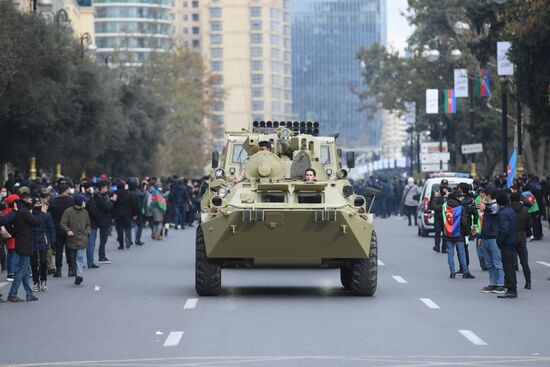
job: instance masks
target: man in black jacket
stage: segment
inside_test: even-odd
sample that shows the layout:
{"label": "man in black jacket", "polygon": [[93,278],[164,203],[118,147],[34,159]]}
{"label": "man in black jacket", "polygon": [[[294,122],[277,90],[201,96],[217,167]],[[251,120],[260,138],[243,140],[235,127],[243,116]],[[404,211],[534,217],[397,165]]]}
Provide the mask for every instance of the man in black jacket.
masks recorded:
{"label": "man in black jacket", "polygon": [[116,192],[117,198],[114,204],[114,215],[115,223],[119,245],[118,249],[123,250],[125,245],[128,250],[132,245],[132,221],[137,215],[137,209],[135,206],[135,201],[131,194],[127,189],[125,182],[119,182],[117,185],[117,190]]}
{"label": "man in black jacket", "polygon": [[88,245],[86,249],[86,255],[87,265],[88,269],[92,269],[99,268],[99,266],[95,264],[94,259],[95,248],[95,244],[97,236],[97,228],[98,230],[97,222],[98,216],[99,216],[93,193],[94,193],[94,187],[87,183],[86,188],[86,197],[88,200],[85,205],[89,216],[91,228],[90,234],[88,238]]}
{"label": "man in black jacket", "polygon": [[443,218],[442,214],[441,209],[444,203],[449,192],[447,179],[442,179],[440,183],[439,190],[434,190],[431,195],[430,200],[428,207],[434,211],[434,242],[433,251],[438,252],[447,253],[447,246],[444,237],[442,236],[443,232]]}
{"label": "man in black jacket", "polygon": [[113,202],[117,201],[117,196],[115,193],[110,199],[109,194],[109,186],[107,182],[101,182],[99,185],[99,192],[95,192],[93,196],[95,209],[94,213],[95,217],[95,223],[97,227],[96,234],[98,229],[100,238],[98,256],[100,264],[108,264],[112,262],[107,258],[105,249],[112,223],[112,216]]}
{"label": "man in black jacket", "polygon": [[50,202],[49,210],[53,217],[56,229],[55,257],[56,267],[56,271],[53,277],[61,277],[61,273],[63,258],[63,251],[65,250],[67,264],[68,264],[69,270],[68,277],[75,276],[75,272],[72,265],[74,262],[71,258],[71,252],[67,249],[66,244],[67,238],[65,233],[60,229],[60,222],[63,214],[66,209],[74,205],[74,200],[70,193],[70,187],[66,184],[59,184],[59,195]]}
{"label": "man in black jacket", "polygon": [[[34,228],[40,226],[40,217],[35,217],[31,214],[32,198],[28,192],[21,195],[21,199],[18,203],[18,210],[12,223],[9,227],[9,231],[16,239],[16,251],[19,256],[19,262],[13,283],[9,291],[8,301],[13,302],[22,302],[23,300],[16,295],[22,282],[26,292],[26,300],[30,302],[39,300],[33,294],[30,275],[30,260],[35,250],[34,243]],[[42,210],[47,211],[44,207]]]}

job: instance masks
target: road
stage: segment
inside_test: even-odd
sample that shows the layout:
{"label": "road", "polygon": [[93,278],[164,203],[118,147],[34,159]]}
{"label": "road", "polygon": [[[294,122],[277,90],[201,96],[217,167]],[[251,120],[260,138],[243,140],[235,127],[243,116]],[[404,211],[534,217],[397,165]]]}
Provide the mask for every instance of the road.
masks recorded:
{"label": "road", "polygon": [[[223,270],[223,295],[199,299],[194,292],[194,229],[171,231],[165,242],[148,241],[145,246],[119,251],[110,237],[107,255],[113,262],[98,269],[85,270],[83,285],[76,287],[68,277],[50,279],[48,293],[38,293],[39,303],[0,304],[0,364],[35,366],[389,366],[550,366],[550,281],[550,240],[529,243],[529,257],[534,287],[529,291],[519,288],[519,299],[502,300],[478,290],[489,283],[487,273],[481,271],[477,260],[472,260],[472,273],[478,277],[472,280],[450,279],[445,256],[432,251],[433,239],[416,237],[416,227],[408,227],[402,218],[393,218],[376,220],[380,260],[378,290],[374,297],[366,298],[353,297],[341,288],[338,270]],[[2,273],[1,290],[6,296],[9,288]],[[523,277],[520,271],[518,278],[523,287]]]}

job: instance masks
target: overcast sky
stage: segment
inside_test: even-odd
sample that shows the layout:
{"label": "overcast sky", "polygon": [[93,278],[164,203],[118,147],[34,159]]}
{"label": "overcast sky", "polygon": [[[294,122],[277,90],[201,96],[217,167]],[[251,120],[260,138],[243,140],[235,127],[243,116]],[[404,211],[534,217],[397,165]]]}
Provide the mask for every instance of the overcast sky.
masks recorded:
{"label": "overcast sky", "polygon": [[407,6],[407,0],[387,0],[387,36],[388,48],[392,47],[397,49],[402,53],[406,45],[406,40],[412,32],[412,27],[409,26],[405,17],[401,15],[401,12],[406,12]]}

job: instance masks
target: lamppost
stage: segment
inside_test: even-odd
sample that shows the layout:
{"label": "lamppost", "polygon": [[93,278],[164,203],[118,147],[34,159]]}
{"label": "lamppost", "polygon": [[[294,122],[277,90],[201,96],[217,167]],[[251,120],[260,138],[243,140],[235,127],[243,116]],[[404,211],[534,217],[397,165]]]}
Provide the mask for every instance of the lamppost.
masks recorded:
{"label": "lamppost", "polygon": [[87,32],[86,32],[80,36],[81,55],[81,58],[84,58],[85,52],[86,50],[93,51],[94,51],[98,48],[93,43],[91,34]]}

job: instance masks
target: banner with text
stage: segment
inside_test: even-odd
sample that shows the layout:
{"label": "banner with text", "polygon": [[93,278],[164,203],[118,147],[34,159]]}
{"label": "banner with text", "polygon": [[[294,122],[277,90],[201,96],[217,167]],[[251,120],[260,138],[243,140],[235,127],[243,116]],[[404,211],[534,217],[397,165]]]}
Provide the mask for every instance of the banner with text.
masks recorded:
{"label": "banner with text", "polygon": [[454,69],[454,81],[455,97],[458,98],[467,97],[469,96],[468,91],[469,91],[468,86],[468,80],[467,69]]}
{"label": "banner with text", "polygon": [[429,114],[437,114],[439,113],[438,108],[439,104],[438,89],[427,89],[426,92],[426,113]]}

